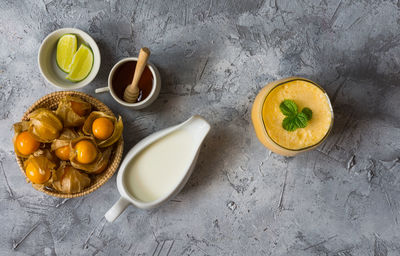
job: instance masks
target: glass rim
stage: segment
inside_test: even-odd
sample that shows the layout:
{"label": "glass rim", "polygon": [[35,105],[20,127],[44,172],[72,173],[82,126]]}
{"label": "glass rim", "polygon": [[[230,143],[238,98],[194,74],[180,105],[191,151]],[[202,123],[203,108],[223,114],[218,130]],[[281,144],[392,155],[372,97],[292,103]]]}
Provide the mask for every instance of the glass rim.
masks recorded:
{"label": "glass rim", "polygon": [[266,95],[263,100],[262,109],[264,109],[264,106],[267,98],[274,89],[289,82],[298,81],[303,81],[308,82],[314,85],[321,90],[324,94],[328,102],[330,108],[331,116],[331,120],[329,128],[323,138],[316,143],[312,145],[303,148],[297,149],[291,149],[283,146],[276,142],[270,135],[265,125],[265,122],[264,117],[262,113],[262,110],[260,111],[262,122],[265,132],[270,140],[277,146],[289,151],[293,151],[297,152],[306,150],[314,147],[320,144],[327,138],[331,131],[333,126],[334,120],[334,114],[332,105],[330,101],[330,99],[326,91],[320,86],[314,82],[308,79],[304,78],[297,77],[293,77],[283,81],[273,86]]}

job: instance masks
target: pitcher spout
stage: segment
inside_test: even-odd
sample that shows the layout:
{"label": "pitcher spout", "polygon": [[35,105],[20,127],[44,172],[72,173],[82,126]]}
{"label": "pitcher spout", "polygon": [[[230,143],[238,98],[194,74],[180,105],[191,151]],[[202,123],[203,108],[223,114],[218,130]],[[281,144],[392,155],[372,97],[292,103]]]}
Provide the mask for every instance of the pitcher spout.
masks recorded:
{"label": "pitcher spout", "polygon": [[211,126],[210,125],[202,116],[198,115],[194,115],[187,120],[183,123],[182,124],[182,128],[185,129],[194,135],[195,135],[195,138],[199,139],[201,144],[202,140],[203,141],[210,130]]}

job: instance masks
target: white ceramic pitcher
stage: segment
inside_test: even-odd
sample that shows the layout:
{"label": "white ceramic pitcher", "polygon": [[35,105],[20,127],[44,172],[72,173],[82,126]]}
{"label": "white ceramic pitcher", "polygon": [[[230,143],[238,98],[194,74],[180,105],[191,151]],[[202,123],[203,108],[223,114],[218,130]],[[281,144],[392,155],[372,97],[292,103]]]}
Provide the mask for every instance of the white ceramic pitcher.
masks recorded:
{"label": "white ceramic pitcher", "polygon": [[[173,198],[184,186],[188,180],[194,168],[203,142],[210,129],[210,126],[208,122],[200,116],[196,115],[191,117],[186,121],[180,124],[157,132],[145,138],[135,145],[127,154],[120,167],[117,178],[117,184],[118,190],[121,196],[120,198],[105,215],[107,221],[112,222],[131,204],[142,209],[148,209],[156,207]],[[125,172],[129,163],[138,154],[148,146],[154,142],[159,140],[179,129],[185,129],[194,135],[192,143],[194,143],[195,149],[192,153],[192,161],[188,165],[185,174],[172,191],[162,197],[150,202],[144,202],[139,200],[129,193],[124,182]]]}

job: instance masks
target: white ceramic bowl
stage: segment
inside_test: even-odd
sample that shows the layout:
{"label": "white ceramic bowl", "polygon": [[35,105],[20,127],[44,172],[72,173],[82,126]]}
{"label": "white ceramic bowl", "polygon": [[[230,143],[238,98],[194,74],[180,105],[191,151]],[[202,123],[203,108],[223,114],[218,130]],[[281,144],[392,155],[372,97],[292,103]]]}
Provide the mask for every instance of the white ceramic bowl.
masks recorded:
{"label": "white ceramic bowl", "polygon": [[97,93],[110,92],[112,97],[120,104],[126,107],[136,110],[142,109],[149,106],[156,100],[159,95],[161,88],[161,79],[160,74],[158,70],[155,65],[150,62],[147,62],[147,66],[152,73],[153,79],[152,89],[149,95],[143,100],[139,102],[135,103],[128,103],[119,98],[113,88],[112,81],[115,73],[118,68],[123,64],[127,62],[131,62],[132,61],[137,62],[138,58],[136,57],[129,57],[121,60],[115,64],[109,74],[108,81],[108,87],[97,88],[95,91]]}
{"label": "white ceramic bowl", "polygon": [[[56,87],[69,90],[81,88],[89,84],[96,76],[100,68],[101,58],[99,49],[95,41],[86,33],[81,30],[74,28],[63,28],[55,31],[48,35],[43,41],[39,50],[38,57],[38,63],[40,71],[42,75],[46,81]],[[63,35],[68,33],[75,34],[78,38],[78,48],[81,43],[87,44],[92,50],[94,57],[94,61],[92,69],[89,75],[83,80],[79,82],[75,83],[70,81],[64,78],[68,75],[62,71],[58,67],[56,63],[56,51],[58,39]]]}

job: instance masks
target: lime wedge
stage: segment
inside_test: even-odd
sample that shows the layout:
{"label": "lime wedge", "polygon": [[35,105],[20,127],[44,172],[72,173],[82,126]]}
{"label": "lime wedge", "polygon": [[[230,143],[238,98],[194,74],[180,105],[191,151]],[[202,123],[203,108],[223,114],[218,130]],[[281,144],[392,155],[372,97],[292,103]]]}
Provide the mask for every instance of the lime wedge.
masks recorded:
{"label": "lime wedge", "polygon": [[94,58],[92,51],[89,47],[83,44],[82,43],[78,50],[73,57],[72,62],[70,66],[70,71],[67,77],[65,78],[73,82],[77,82],[81,81],[87,77],[92,69]]}
{"label": "lime wedge", "polygon": [[56,61],[59,68],[64,72],[69,73],[70,69],[70,65],[72,62],[73,57],[77,49],[77,36],[73,34],[64,34],[64,35],[60,37],[57,44]]}

